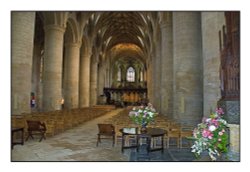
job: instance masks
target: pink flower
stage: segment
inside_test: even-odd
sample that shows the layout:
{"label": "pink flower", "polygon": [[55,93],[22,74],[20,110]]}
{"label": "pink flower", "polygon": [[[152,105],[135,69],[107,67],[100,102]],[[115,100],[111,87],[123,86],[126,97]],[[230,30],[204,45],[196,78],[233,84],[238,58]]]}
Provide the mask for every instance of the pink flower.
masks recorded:
{"label": "pink flower", "polygon": [[216,113],[220,115],[224,114],[224,112],[222,108],[216,108]]}
{"label": "pink flower", "polygon": [[222,134],[223,136],[223,132],[222,132],[217,133],[221,136]]}
{"label": "pink flower", "polygon": [[211,139],[212,139],[212,135],[209,135],[208,138]]}
{"label": "pink flower", "polygon": [[220,125],[219,124],[219,123],[216,119],[212,119],[211,121],[213,125],[214,124],[216,126]]}
{"label": "pink flower", "polygon": [[221,138],[219,138],[218,141],[221,141]]}
{"label": "pink flower", "polygon": [[211,132],[208,130],[204,129],[202,132],[202,136],[204,137],[208,137],[210,134],[211,136]]}

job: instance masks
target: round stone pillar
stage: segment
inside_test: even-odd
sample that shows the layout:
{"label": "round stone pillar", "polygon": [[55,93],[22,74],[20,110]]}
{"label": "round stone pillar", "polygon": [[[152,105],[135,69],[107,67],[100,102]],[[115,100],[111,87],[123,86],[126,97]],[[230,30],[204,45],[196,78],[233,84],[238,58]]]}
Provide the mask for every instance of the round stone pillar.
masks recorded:
{"label": "round stone pillar", "polygon": [[[97,71],[98,73],[97,68],[97,63],[96,61],[92,59],[90,71],[91,71],[90,74],[90,105],[92,106],[97,104]],[[94,58],[96,57],[91,57]]]}
{"label": "round stone pillar", "polygon": [[204,99],[203,105],[204,109],[203,114],[204,112],[204,116],[209,116],[210,114],[211,108],[214,109],[217,107],[217,102],[220,98],[221,96],[221,92],[220,83],[221,85],[220,77],[220,73],[219,71],[221,63],[220,54],[220,43],[218,34],[221,29],[222,31],[223,25],[224,23],[225,25],[225,16],[224,12],[202,12],[201,16],[202,20],[202,43],[203,47],[202,51],[203,55],[203,65],[204,67],[203,72],[204,78],[203,76],[203,81]]}
{"label": "round stone pillar", "polygon": [[100,66],[98,70],[98,97],[101,95],[103,95],[103,89],[105,85],[105,67],[104,66],[106,65],[103,64],[101,65]]}
{"label": "round stone pillar", "polygon": [[57,110],[61,109],[62,89],[62,73],[63,41],[65,29],[65,28],[58,26],[53,25],[49,25],[45,27],[45,54],[44,63],[43,94],[43,107],[44,111],[48,111]]}
{"label": "round stone pillar", "polygon": [[35,19],[35,12],[12,12],[11,15],[11,53],[12,56],[11,59],[11,113],[14,114],[28,113],[31,111],[30,104],[30,100],[32,85],[31,80],[32,82],[32,67],[33,47]]}
{"label": "round stone pillar", "polygon": [[74,108],[78,108],[79,102],[79,94],[78,96],[79,90],[79,63],[80,47],[79,43],[67,43],[65,47],[65,68],[64,95],[64,104],[65,108],[70,109]]}
{"label": "round stone pillar", "polygon": [[153,96],[153,78],[152,80],[153,76],[153,62],[151,57],[148,57],[148,59],[149,59],[147,63],[148,63],[147,66],[148,66],[147,69],[147,93],[148,99],[150,103],[154,104],[153,99],[154,101]]}
{"label": "round stone pillar", "polygon": [[79,99],[79,106],[80,108],[85,107],[89,107],[90,103],[90,54],[86,52],[82,52],[82,54],[80,62],[80,78]]}
{"label": "round stone pillar", "polygon": [[155,56],[153,58],[153,92],[153,100],[154,98],[153,104],[157,111],[161,113],[161,79],[161,34],[160,29],[158,26],[157,33],[156,37],[157,39],[155,43],[156,44],[155,51]]}
{"label": "round stone pillar", "polygon": [[162,22],[161,26],[162,40],[161,47],[162,45],[161,51],[162,49],[161,62],[161,92],[160,90],[161,96],[161,112],[162,114],[167,116],[172,119],[173,113],[173,42],[172,21],[172,13],[170,12],[164,12],[162,16]]}
{"label": "round stone pillar", "polygon": [[203,109],[203,85],[202,83],[203,73],[201,49],[201,19],[200,12],[173,12],[173,44],[174,66],[174,117],[177,121],[182,122],[193,124],[199,123],[202,117]]}

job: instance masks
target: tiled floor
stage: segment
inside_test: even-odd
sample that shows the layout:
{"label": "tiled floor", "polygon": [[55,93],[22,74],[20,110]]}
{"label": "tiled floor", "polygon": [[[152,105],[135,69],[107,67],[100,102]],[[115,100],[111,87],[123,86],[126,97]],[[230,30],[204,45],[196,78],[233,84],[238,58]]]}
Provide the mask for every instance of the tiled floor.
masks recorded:
{"label": "tiled floor", "polygon": [[[113,148],[112,145],[111,140],[106,140],[101,143],[96,148],[97,134],[97,123],[101,123],[115,115],[123,109],[117,109],[110,112],[105,115],[85,123],[75,128],[66,131],[62,133],[46,139],[41,142],[38,142],[38,139],[30,139],[23,145],[15,145],[13,151],[12,149],[11,161],[144,161],[144,159],[137,159],[138,155],[135,150],[125,150],[123,154],[121,152],[121,144],[119,141]],[[189,149],[168,149],[162,154],[158,151],[150,154],[150,161],[190,161],[194,160],[194,156],[192,154]]]}

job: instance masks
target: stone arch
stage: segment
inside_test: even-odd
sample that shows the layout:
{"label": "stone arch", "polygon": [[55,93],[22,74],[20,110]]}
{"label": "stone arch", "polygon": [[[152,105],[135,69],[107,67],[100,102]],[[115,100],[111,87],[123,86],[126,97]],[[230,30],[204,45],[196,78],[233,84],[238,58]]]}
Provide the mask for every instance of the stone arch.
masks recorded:
{"label": "stone arch", "polygon": [[44,24],[47,25],[53,25],[60,26],[64,28],[65,28],[68,16],[68,12],[51,12],[45,11],[47,12],[42,12],[42,15],[44,19]]}
{"label": "stone arch", "polygon": [[83,53],[85,54],[90,54],[91,53],[90,49],[90,45],[88,37],[84,34],[83,36],[82,34],[81,40],[82,44],[81,45],[81,53],[85,52]]}
{"label": "stone arch", "polygon": [[71,17],[69,17],[66,24],[67,24],[65,35],[65,42],[68,43],[80,43],[81,41],[80,30],[79,25],[75,18]]}

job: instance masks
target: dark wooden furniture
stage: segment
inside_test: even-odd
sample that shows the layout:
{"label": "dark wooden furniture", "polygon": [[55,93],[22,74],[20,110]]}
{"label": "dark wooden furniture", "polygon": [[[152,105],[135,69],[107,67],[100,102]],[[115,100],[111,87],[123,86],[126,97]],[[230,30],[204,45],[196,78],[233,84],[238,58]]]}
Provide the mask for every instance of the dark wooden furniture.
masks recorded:
{"label": "dark wooden furniture", "polygon": [[30,136],[33,140],[34,139],[33,135],[39,135],[41,136],[39,142],[43,141],[42,140],[42,139],[46,139],[45,135],[46,131],[46,127],[45,123],[44,123],[40,121],[35,121],[27,120],[28,130],[27,128],[28,132],[28,135],[26,139],[26,142],[29,138]]}
{"label": "dark wooden furniture", "polygon": [[[138,137],[137,139],[138,133],[138,128],[122,128],[123,129],[120,129],[121,134],[122,132],[122,143],[121,150],[123,154],[124,150],[124,149],[137,148],[138,148]],[[127,138],[130,139],[132,138],[134,140],[135,144],[131,145],[126,145],[125,143]],[[132,131],[133,130],[135,131]]]}
{"label": "dark wooden furniture", "polygon": [[224,100],[240,100],[240,12],[235,11],[233,12],[225,12],[226,26],[223,26],[222,30],[222,34],[219,30],[221,61],[220,72],[221,86],[220,84],[221,90],[221,99]]}
{"label": "dark wooden furniture", "polygon": [[[24,128],[22,127],[18,128],[12,128],[11,131],[11,149],[15,148],[14,147],[14,145],[19,144],[23,145],[24,143]],[[16,141],[14,138],[14,136],[17,132],[18,134],[20,131],[21,135],[21,140],[20,141]]]}
{"label": "dark wooden furniture", "polygon": [[[159,151],[159,150],[163,152],[164,150],[164,135],[166,134],[166,130],[164,130],[160,128],[147,128],[147,131],[144,133],[133,134],[124,132],[124,130],[122,129],[119,131],[122,132],[122,151],[123,153],[124,149],[131,148],[137,148],[137,152],[138,151],[140,146],[139,142],[141,141],[146,143],[147,147],[147,151],[150,152],[155,151]],[[125,146],[124,144],[125,140],[125,136],[127,136],[128,135],[133,135],[137,136],[137,139],[136,143],[138,144],[131,146]],[[160,145],[156,147],[154,147],[154,143],[152,147],[151,145],[151,142],[154,141],[156,140],[154,139],[160,139]]]}
{"label": "dark wooden furniture", "polygon": [[[142,102],[148,99],[147,98],[147,88],[134,88],[127,87],[123,88],[104,88],[103,91],[105,94],[107,98],[107,104],[114,104],[119,107],[119,106],[124,107],[122,106],[137,105],[135,104],[139,105],[145,102]],[[125,100],[128,99],[124,97],[129,96],[129,100]],[[135,96],[136,95],[138,96]],[[138,98],[135,98],[136,97]]]}
{"label": "dark wooden furniture", "polygon": [[97,135],[98,135],[96,146],[98,146],[99,143],[101,143],[101,139],[112,139],[113,141],[112,146],[114,146],[115,142],[115,127],[111,124],[97,124],[98,126],[99,131]]}
{"label": "dark wooden furniture", "polygon": [[[159,150],[163,152],[164,150],[164,135],[166,134],[166,130],[159,128],[147,128],[147,132],[145,134],[141,134],[140,133],[139,138],[142,137],[142,138],[145,137],[149,140],[145,143],[149,144],[148,147],[148,151],[150,152],[155,151],[159,151]],[[152,140],[155,141],[155,139],[160,139],[161,141],[159,147],[154,148],[154,143],[152,148],[151,144],[150,146]]]}

